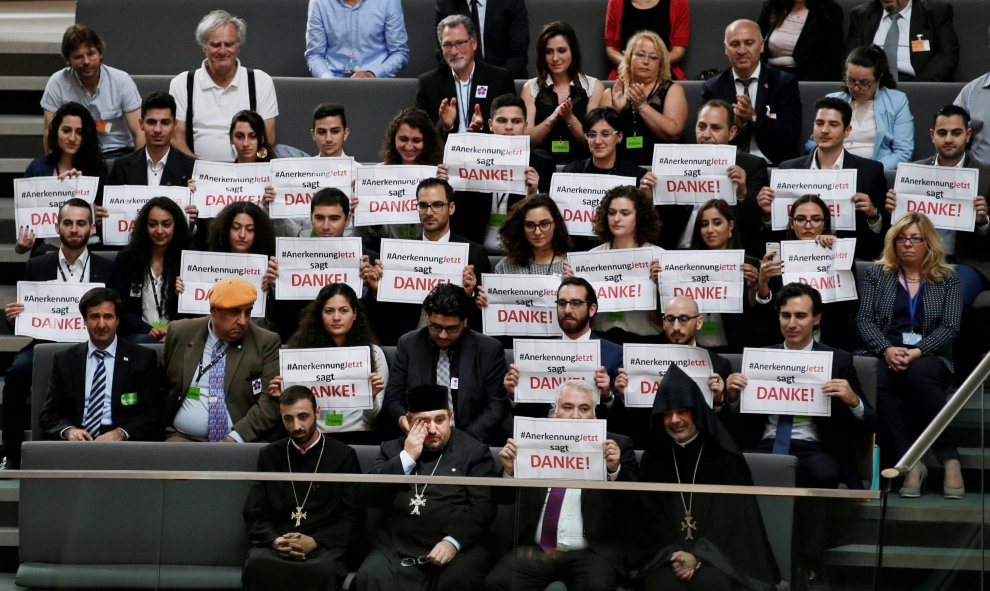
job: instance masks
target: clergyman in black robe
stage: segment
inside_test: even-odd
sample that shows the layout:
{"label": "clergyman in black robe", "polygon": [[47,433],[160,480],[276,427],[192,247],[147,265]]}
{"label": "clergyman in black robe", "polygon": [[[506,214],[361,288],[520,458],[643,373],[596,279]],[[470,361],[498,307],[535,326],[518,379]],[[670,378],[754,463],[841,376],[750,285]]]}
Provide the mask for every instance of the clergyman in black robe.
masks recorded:
{"label": "clergyman in black robe", "polygon": [[[641,589],[695,589],[702,590],[731,589],[772,590],[780,578],[756,500],[753,496],[680,493],[643,493],[644,517],[640,522],[646,562],[640,570],[639,583]],[[646,449],[641,459],[640,480],[644,482],[695,484],[752,485],[752,478],[744,457],[705,400],[698,386],[678,366],[671,366],[661,382],[654,403]]]}

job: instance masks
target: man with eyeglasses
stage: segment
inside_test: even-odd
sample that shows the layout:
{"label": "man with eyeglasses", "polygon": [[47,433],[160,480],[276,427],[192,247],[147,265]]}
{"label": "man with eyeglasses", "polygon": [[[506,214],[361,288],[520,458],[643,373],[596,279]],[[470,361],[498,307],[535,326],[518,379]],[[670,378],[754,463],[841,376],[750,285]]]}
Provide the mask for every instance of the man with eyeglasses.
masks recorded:
{"label": "man with eyeglasses", "polygon": [[426,326],[403,335],[399,340],[383,398],[381,414],[383,428],[408,433],[410,426],[407,412],[406,391],[424,384],[439,384],[449,392],[447,408],[451,410],[454,423],[460,430],[483,442],[501,444],[499,428],[508,411],[502,379],[507,370],[503,348],[500,342],[468,327],[468,317],[474,309],[474,304],[459,285],[442,284],[435,287],[423,301],[423,310],[426,315]]}
{"label": "man with eyeglasses", "polygon": [[[857,156],[845,150],[843,142],[851,132],[852,110],[848,102],[836,97],[825,97],[817,100],[814,105],[815,116],[813,130],[816,149],[806,156],[785,161],[780,164],[780,169],[853,169],[857,171],[856,188],[850,199],[855,209],[856,223],[856,232],[842,231],[835,233],[840,237],[856,237],[855,258],[863,260],[871,260],[878,257],[883,247],[883,237],[890,224],[890,215],[883,209],[888,187],[882,164],[873,160]],[[763,214],[765,234],[769,232],[774,191],[768,185],[759,191],[757,202]],[[779,238],[781,233],[774,236]]]}
{"label": "man with eyeglasses", "polygon": [[[591,284],[584,278],[573,276],[563,278],[557,292],[557,321],[563,333],[561,340],[598,340],[601,345],[601,366],[597,368],[594,386],[599,390],[599,403],[597,407],[597,417],[609,420],[613,417],[619,417],[624,407],[621,393],[615,389],[615,381],[622,363],[622,347],[599,336],[591,327],[598,308],[597,296]],[[518,404],[513,401],[515,390],[518,385],[520,372],[517,364],[510,364],[502,382],[513,408],[513,415],[521,416],[546,417],[552,409],[546,404]]]}
{"label": "man with eyeglasses", "polygon": [[[528,14],[525,0],[435,0],[435,23],[452,14],[462,14],[470,17],[477,33],[478,45],[477,58],[481,61],[509,70],[515,79],[524,79],[528,77],[527,69],[529,64],[527,53],[530,43]],[[440,63],[444,62],[442,51],[437,50],[437,58]]]}
{"label": "man with eyeglasses", "polygon": [[798,155],[798,144],[801,127],[802,108],[797,78],[760,61],[764,47],[763,36],[757,23],[750,20],[738,20],[729,24],[725,31],[724,48],[731,67],[703,84],[702,101],[718,98],[732,104],[738,133],[730,142],[745,152],[761,157],[773,165]]}
{"label": "man with eyeglasses", "polygon": [[[722,417],[742,449],[768,453],[794,455],[797,459],[796,486],[812,488],[836,488],[842,482],[852,489],[863,489],[863,477],[857,470],[855,443],[864,441],[875,431],[877,416],[871,403],[865,398],[850,353],[821,344],[814,339],[814,329],[822,320],[820,292],[806,284],[790,283],[782,288],[775,300],[783,343],[772,348],[792,350],[830,351],[833,355],[831,379],[822,386],[823,394],[832,399],[830,416],[811,417],[738,413],[738,399],[749,380],[741,373],[732,373],[726,381],[727,411]],[[824,503],[798,503],[795,513],[794,547],[795,584],[806,586],[820,565],[828,520]]]}
{"label": "man with eyeglasses", "polygon": [[[990,232],[987,201],[985,197],[990,189],[990,165],[965,152],[973,132],[968,111],[956,105],[945,105],[935,114],[930,134],[936,152],[934,156],[916,161],[916,163],[933,166],[975,168],[979,170],[979,179],[974,204],[976,215],[976,232],[967,232],[938,229],[938,233],[944,244],[947,261],[956,265],[956,273],[960,281],[962,302],[967,309],[980,292],[986,288],[990,274],[990,250],[987,243],[987,237]],[[886,211],[892,215],[897,203],[896,191],[892,188],[886,194]]]}
{"label": "man with eyeglasses", "polygon": [[490,131],[488,120],[492,99],[503,94],[516,92],[511,71],[475,60],[478,44],[475,27],[470,17],[462,14],[453,14],[441,20],[437,26],[437,38],[446,64],[419,76],[415,105],[429,114],[445,139],[448,133],[470,131]]}
{"label": "man with eyeglasses", "polygon": [[[514,534],[515,548],[499,561],[485,580],[485,591],[499,591],[543,589],[555,581],[565,581],[567,588],[594,591],[614,591],[620,578],[629,575],[624,546],[629,538],[614,525],[631,523],[634,519],[635,495],[625,491],[567,489],[523,488],[518,491],[518,502],[515,489],[503,489],[517,506],[518,526]],[[564,382],[558,389],[552,418],[563,420],[595,420],[594,386],[578,380]],[[607,481],[637,481],[638,466],[631,438],[607,431],[601,452],[605,460]],[[513,478],[517,447],[511,437],[498,455],[505,478]]]}
{"label": "man with eyeglasses", "polygon": [[[444,591],[479,590],[490,563],[488,551],[482,543],[488,535],[496,512],[490,488],[481,486],[424,484],[394,485],[374,483],[363,486],[362,496],[370,506],[387,506],[385,522],[379,527],[375,544],[356,573],[353,583],[356,591]],[[369,474],[463,477],[492,477],[497,475],[489,447],[464,432],[449,407],[448,388],[435,383],[425,383],[402,392],[406,435],[383,443]]]}
{"label": "man with eyeglasses", "polygon": [[849,26],[845,44],[845,54],[862,45],[876,45],[886,51],[895,81],[953,81],[959,59],[960,45],[953,21],[953,8],[951,3],[940,0],[868,0],[849,11]]}

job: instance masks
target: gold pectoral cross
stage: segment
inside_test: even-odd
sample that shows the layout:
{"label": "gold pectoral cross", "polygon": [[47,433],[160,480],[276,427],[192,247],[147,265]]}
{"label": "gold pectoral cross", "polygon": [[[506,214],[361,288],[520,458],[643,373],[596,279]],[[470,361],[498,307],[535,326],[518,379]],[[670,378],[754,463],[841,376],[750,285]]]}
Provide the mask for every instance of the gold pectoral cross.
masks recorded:
{"label": "gold pectoral cross", "polygon": [[302,511],[302,507],[297,506],[295,512],[290,514],[290,518],[295,520],[295,526],[301,526],[301,521],[307,518],[307,514]]}
{"label": "gold pectoral cross", "polygon": [[422,494],[416,494],[410,501],[409,505],[413,507],[409,515],[421,515],[420,508],[425,506],[426,500]]}
{"label": "gold pectoral cross", "polygon": [[694,539],[693,531],[697,529],[697,522],[693,518],[690,511],[685,511],[681,524],[681,531],[685,533],[685,539],[690,540]]}

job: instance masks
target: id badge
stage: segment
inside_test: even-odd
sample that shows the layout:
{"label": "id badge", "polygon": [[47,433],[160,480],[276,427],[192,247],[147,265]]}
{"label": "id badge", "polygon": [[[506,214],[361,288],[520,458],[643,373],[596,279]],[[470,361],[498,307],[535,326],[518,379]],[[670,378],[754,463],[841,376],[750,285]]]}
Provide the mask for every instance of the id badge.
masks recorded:
{"label": "id badge", "polygon": [[131,406],[136,404],[138,400],[138,396],[136,392],[129,393],[122,393],[120,398],[120,402],[122,406]]}
{"label": "id badge", "polygon": [[187,392],[186,398],[192,400],[200,400],[202,395],[208,395],[208,391],[205,392],[200,389],[202,388],[195,386],[191,386]]}
{"label": "id badge", "polygon": [[154,328],[158,328],[167,329],[170,323],[166,322],[152,322],[151,325]]}
{"label": "id badge", "polygon": [[921,39],[911,40],[911,53],[920,52],[931,52],[930,41],[926,39]]}
{"label": "id badge", "polygon": [[713,321],[705,321],[701,328],[700,333],[704,335],[713,335],[717,334],[718,330],[718,323]]}
{"label": "id badge", "polygon": [[557,140],[552,142],[552,153],[568,153],[570,152],[568,140]]}
{"label": "id badge", "polygon": [[508,216],[505,214],[491,213],[489,217],[489,227],[500,228]]}
{"label": "id badge", "polygon": [[922,340],[922,336],[920,334],[912,332],[902,333],[902,343],[907,346],[915,346]]}
{"label": "id badge", "polygon": [[607,312],[606,315],[607,320],[614,322],[620,322],[624,320],[624,312]]}
{"label": "id badge", "polygon": [[630,136],[626,138],[626,149],[639,149],[643,148],[643,136]]}
{"label": "id badge", "polygon": [[328,412],[325,417],[325,425],[334,427],[338,426],[342,426],[343,422],[343,414],[341,413]]}

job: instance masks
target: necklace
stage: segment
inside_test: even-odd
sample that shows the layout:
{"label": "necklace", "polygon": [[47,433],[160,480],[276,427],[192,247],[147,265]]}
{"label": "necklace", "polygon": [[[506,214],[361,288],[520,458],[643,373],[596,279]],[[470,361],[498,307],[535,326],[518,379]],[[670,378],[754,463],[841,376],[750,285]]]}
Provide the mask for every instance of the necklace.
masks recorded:
{"label": "necklace", "polygon": [[[414,483],[414,495],[409,504],[412,508],[409,515],[421,516],[420,509],[426,505],[425,492],[429,484],[424,484],[423,489],[419,491],[418,485]],[[433,470],[430,475],[432,477],[435,473],[441,462],[445,452],[442,452]]]}
{"label": "necklace", "polygon": [[[303,510],[313,487],[313,481],[310,482],[302,503],[299,503],[295,487],[295,482],[290,480],[294,499],[296,505],[295,512],[290,514],[290,519],[295,519],[295,526],[300,527],[302,520],[307,519],[307,514]],[[321,445],[321,449],[314,472],[318,472],[319,467],[325,447],[322,433],[320,439]],[[291,461],[289,455],[289,446],[292,442],[287,442],[286,447],[286,454],[289,473],[292,474]]]}
{"label": "necklace", "polygon": [[[692,515],[693,499],[693,492],[691,492],[686,503],[683,492],[679,492],[682,505],[684,509],[684,514],[680,528],[682,532],[685,532],[685,539],[688,540],[694,539],[694,532],[698,527],[697,521],[695,521]],[[695,466],[691,484],[695,484],[698,469],[705,444],[703,442],[699,451]],[[682,484],[675,452],[673,447],[671,447],[678,484]]]}

